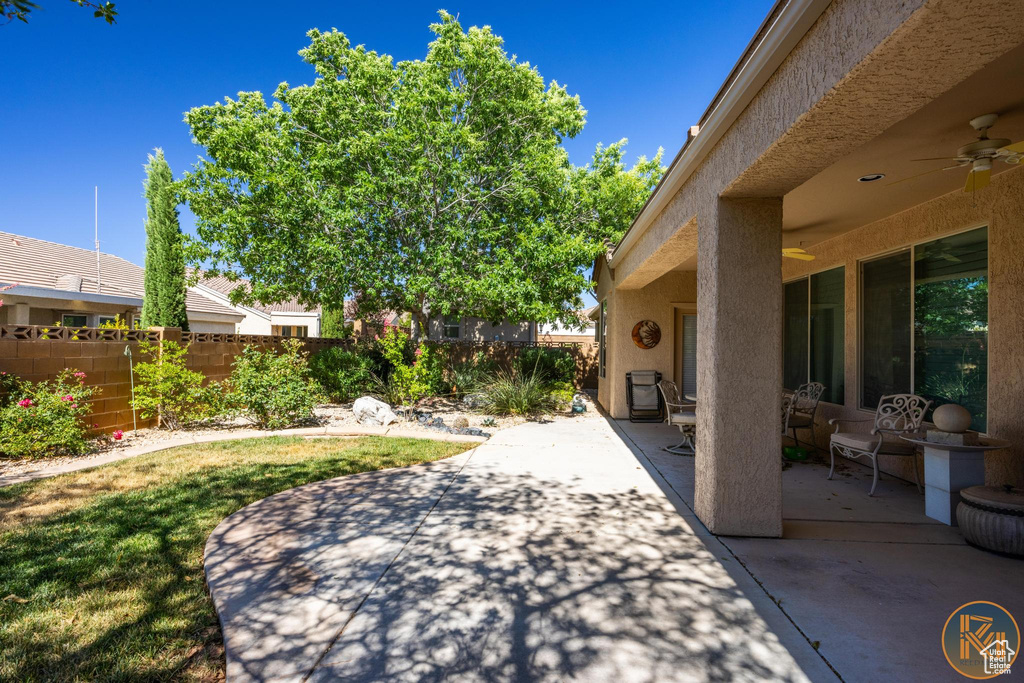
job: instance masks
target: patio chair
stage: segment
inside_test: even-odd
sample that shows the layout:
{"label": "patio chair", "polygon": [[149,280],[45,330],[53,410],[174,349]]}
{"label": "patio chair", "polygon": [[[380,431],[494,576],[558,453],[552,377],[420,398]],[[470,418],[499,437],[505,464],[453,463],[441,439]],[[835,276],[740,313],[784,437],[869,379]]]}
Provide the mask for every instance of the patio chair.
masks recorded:
{"label": "patio chair", "polygon": [[783,393],[781,400],[781,435],[785,437],[789,429],[789,421],[793,414],[794,394],[790,393]]}
{"label": "patio chair", "polygon": [[[894,394],[881,396],[873,419],[853,420],[834,418],[829,420],[829,425],[835,425],[836,429],[830,438],[830,452],[831,466],[828,479],[833,479],[836,454],[852,459],[866,457],[871,460],[873,468],[873,482],[868,496],[873,496],[879,478],[878,455],[912,457],[915,480],[919,493],[921,489],[916,460],[916,447],[898,437],[919,433],[925,413],[932,402],[914,394]],[[841,423],[861,423],[874,422],[869,434],[839,431]]]}
{"label": "patio chair", "polygon": [[654,371],[634,371],[626,373],[627,395],[627,401],[630,422],[661,422],[664,415],[664,407],[657,385],[661,378],[661,373]]}
{"label": "patio chair", "polygon": [[665,422],[669,425],[677,426],[684,437],[683,441],[674,446],[663,448],[668,452],[681,455],[695,455],[696,408],[696,404],[683,402],[675,382],[664,380],[658,383],[658,388],[661,393],[666,409]]}
{"label": "patio chair", "polygon": [[792,400],[791,413],[788,420],[788,430],[792,432],[792,437],[797,447],[801,445],[797,435],[797,429],[809,429],[812,437],[812,447],[818,451],[817,441],[814,428],[816,412],[826,386],[818,382],[810,382],[802,385],[792,394]]}

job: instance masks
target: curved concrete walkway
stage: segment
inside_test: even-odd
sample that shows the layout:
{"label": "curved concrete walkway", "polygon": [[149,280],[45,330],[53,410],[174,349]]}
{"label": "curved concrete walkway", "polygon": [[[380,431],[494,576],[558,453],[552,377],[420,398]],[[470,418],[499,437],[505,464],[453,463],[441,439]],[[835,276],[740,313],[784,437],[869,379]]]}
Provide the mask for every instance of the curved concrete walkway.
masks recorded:
{"label": "curved concrete walkway", "polygon": [[512,681],[560,681],[835,680],[834,674],[767,595],[663,483],[643,455],[629,450],[604,418],[592,416],[582,420],[517,426],[503,431],[478,448],[445,461],[334,479],[283,492],[242,509],[219,525],[206,544],[206,576],[223,626],[229,681],[282,680],[420,681],[425,680]]}

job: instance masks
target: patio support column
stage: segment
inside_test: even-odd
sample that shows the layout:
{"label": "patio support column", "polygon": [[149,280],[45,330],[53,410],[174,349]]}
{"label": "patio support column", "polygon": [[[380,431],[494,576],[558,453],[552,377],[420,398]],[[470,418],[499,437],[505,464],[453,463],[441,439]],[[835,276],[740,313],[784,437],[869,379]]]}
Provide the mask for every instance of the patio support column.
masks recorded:
{"label": "patio support column", "polygon": [[8,323],[11,324],[25,325],[29,324],[30,318],[30,306],[26,303],[15,303],[10,305],[10,309],[8,313]]}
{"label": "patio support column", "polygon": [[695,472],[695,512],[714,534],[777,537],[782,533],[782,511],[780,411],[782,321],[781,252],[782,198],[717,200],[710,211],[698,218],[698,415]]}

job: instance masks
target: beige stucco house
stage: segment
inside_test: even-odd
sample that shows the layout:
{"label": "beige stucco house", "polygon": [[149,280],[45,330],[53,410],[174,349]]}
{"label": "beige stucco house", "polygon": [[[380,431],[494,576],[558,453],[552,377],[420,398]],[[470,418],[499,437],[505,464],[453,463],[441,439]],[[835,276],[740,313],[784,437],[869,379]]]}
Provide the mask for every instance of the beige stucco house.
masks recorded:
{"label": "beige stucco house", "polygon": [[[29,325],[61,325],[71,327],[97,327],[118,317],[131,326],[141,313],[144,284],[144,269],[137,265],[114,255],[90,250],[0,231],[0,286],[7,286],[0,296],[4,303],[0,310],[0,324]],[[233,333],[243,315],[205,296],[194,288],[186,290],[186,311],[191,331]]]}
{"label": "beige stucco house", "polygon": [[243,278],[232,280],[222,276],[213,276],[200,279],[194,287],[197,293],[233,310],[243,316],[236,329],[238,334],[278,335],[293,337],[319,337],[321,328],[321,307],[306,307],[295,299],[273,304],[262,304],[256,303],[245,305],[232,303],[229,296],[235,288],[248,286],[248,281]]}
{"label": "beige stucco house", "polygon": [[460,317],[435,317],[428,321],[428,338],[437,341],[446,341],[489,342],[493,341],[516,342],[529,342],[536,341],[536,325],[529,322],[514,322],[506,321],[496,324],[477,317]]}
{"label": "beige stucco house", "polygon": [[[791,0],[775,6],[623,239],[595,265],[601,341],[600,403],[616,418],[626,417],[625,373],[652,369],[696,392],[698,399],[695,504],[698,515],[714,534],[780,536],[782,528],[779,398],[782,388],[813,379],[828,386],[818,418],[818,442],[828,444],[826,418],[843,415],[869,418],[881,393],[913,392],[970,407],[978,429],[1016,444],[987,459],[988,484],[1024,484],[1024,168],[1010,151],[986,161],[977,152],[1024,140],[1024,3],[1001,0]],[[639,349],[630,336],[635,323],[653,320],[661,329],[661,342],[652,349]],[[985,114],[999,114],[986,134],[1006,141],[958,151],[984,134]],[[882,461],[883,469],[907,477],[909,461]],[[782,248],[803,248],[814,260],[782,258]]]}

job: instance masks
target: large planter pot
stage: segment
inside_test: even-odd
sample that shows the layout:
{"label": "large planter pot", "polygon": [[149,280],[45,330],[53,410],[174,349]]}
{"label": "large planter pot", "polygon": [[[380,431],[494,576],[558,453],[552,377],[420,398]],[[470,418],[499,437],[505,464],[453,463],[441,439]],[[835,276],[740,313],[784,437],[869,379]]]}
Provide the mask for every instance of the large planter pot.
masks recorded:
{"label": "large planter pot", "polygon": [[973,486],[960,490],[961,500],[956,511],[958,525],[968,543],[990,550],[1015,556],[1024,557],[1024,494],[1020,490],[1004,487]]}

